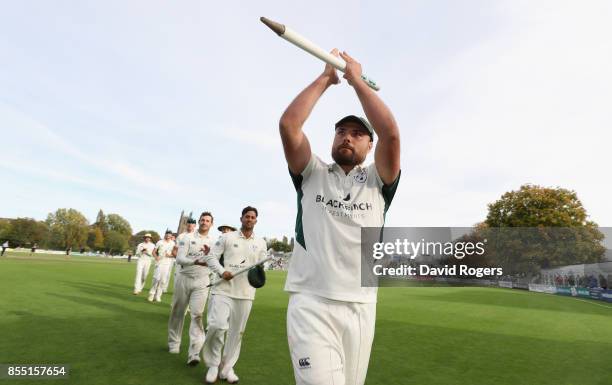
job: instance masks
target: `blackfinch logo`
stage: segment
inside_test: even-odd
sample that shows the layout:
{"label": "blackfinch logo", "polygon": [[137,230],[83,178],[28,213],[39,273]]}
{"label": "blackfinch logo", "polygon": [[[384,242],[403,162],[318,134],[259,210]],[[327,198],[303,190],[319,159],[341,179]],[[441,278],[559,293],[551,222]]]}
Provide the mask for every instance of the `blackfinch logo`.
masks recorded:
{"label": "blackfinch logo", "polygon": [[[347,211],[369,211],[373,209],[372,203],[368,202],[361,202],[345,203],[341,201],[334,199],[327,199],[322,195],[318,194],[320,195],[316,195],[315,202],[323,205],[328,208],[333,208],[342,210]],[[350,199],[350,194],[346,197]]]}

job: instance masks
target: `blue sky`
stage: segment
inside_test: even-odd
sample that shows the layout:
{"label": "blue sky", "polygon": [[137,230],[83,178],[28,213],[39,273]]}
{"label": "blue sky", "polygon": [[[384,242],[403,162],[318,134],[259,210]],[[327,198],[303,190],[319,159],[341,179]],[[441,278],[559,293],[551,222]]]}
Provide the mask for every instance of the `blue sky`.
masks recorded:
{"label": "blue sky", "polygon": [[[526,182],[575,189],[592,218],[602,226],[612,226],[609,171],[612,118],[612,2],[588,1],[504,1],[302,2],[102,1],[8,2],[0,15],[0,176],[0,217],[26,216],[41,219],[58,207],[74,207],[93,221],[98,210],[124,215],[136,230],[175,228],[180,211],[213,211],[217,222],[237,224],[241,208],[250,203],[260,209],[259,234],[270,236],[292,235],[296,197],[287,173],[277,129],[279,116],[292,98],[321,72],[323,64],[272,34],[258,19],[261,15],[283,22],[324,47],[346,49],[382,87],[380,94],[394,112],[401,128],[403,179],[387,219],[390,226],[468,226],[484,219],[488,203]],[[329,161],[333,122],[347,113],[363,113],[352,90],[345,82],[325,94],[305,127],[315,153]]]}

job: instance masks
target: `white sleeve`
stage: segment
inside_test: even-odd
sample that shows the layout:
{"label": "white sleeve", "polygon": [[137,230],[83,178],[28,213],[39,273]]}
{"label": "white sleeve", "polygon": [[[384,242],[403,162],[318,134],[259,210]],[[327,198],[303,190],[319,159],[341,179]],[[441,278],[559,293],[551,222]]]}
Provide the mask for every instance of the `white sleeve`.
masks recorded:
{"label": "white sleeve", "polygon": [[296,191],[301,191],[303,182],[308,179],[314,170],[329,167],[325,163],[314,154],[311,154],[310,159],[302,173],[298,175],[294,174],[289,170],[290,175]]}
{"label": "white sleeve", "polygon": [[259,254],[259,256],[258,261],[259,261],[267,257],[267,245],[266,243],[262,238],[261,242],[262,246],[263,246]]}
{"label": "white sleeve", "polygon": [[305,168],[300,175],[305,179],[307,179],[312,173],[315,169],[327,168],[329,166],[323,162],[318,156],[313,153],[310,159]]}
{"label": "white sleeve", "polygon": [[224,253],[225,249],[225,241],[226,239],[222,234],[212,247],[208,255],[205,256],[204,259],[208,266],[216,273],[220,276],[226,271],[224,267],[220,264],[219,260],[220,256]]}
{"label": "white sleeve", "polygon": [[189,242],[189,238],[185,237],[179,241],[178,249],[177,254],[176,261],[179,265],[184,266],[189,266],[194,265],[194,260],[191,259],[187,257],[190,245]]}

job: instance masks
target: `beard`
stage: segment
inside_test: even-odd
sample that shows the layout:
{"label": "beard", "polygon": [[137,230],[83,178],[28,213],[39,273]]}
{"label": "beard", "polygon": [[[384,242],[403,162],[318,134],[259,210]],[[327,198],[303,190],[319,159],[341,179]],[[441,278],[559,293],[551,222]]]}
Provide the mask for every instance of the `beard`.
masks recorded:
{"label": "beard", "polygon": [[241,230],[248,231],[253,231],[255,224],[247,225],[249,224],[242,224],[241,229]]}
{"label": "beard", "polygon": [[365,156],[360,156],[352,147],[350,152],[341,152],[342,149],[347,147],[338,146],[332,150],[332,158],[338,165],[343,166],[355,166],[361,164],[365,160]]}

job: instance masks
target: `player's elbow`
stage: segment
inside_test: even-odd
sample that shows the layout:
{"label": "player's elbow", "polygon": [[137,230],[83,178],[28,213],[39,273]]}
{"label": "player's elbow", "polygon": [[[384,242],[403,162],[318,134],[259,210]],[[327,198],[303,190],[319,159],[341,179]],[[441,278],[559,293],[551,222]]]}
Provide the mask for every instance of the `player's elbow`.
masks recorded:
{"label": "player's elbow", "polygon": [[294,135],[300,131],[301,127],[299,120],[290,113],[285,112],[281,117],[279,123],[279,128],[281,136],[289,136],[292,134]]}
{"label": "player's elbow", "polygon": [[291,130],[292,131],[290,122],[281,119],[281,121],[279,123],[279,132],[281,136],[281,138],[285,138],[290,135]]}

